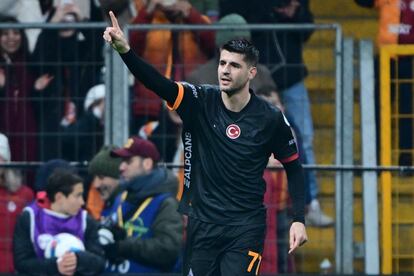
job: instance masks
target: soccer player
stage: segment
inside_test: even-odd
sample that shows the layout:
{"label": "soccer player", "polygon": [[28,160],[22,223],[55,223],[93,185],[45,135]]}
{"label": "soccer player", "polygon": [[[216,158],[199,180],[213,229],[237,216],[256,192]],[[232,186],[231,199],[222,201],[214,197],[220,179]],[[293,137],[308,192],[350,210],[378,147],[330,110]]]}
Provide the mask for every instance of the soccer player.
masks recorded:
{"label": "soccer player", "polygon": [[266,213],[263,203],[265,184],[262,176],[270,155],[273,154],[283,165],[287,173],[289,189],[293,204],[293,222],[290,228],[290,254],[308,240],[304,223],[304,208],[305,198],[303,170],[298,158],[297,148],[288,122],[281,111],[262,100],[249,90],[249,83],[255,76],[259,52],[251,43],[243,39],[232,40],[221,46],[218,70],[219,86],[204,85],[196,86],[188,83],[174,82],[164,77],[155,69],[133,53],[113,13],[109,12],[113,26],[106,28],[103,37],[119,53],[131,72],[148,88],[167,101],[169,107],[177,111],[183,121],[183,130],[182,137],[185,149],[184,190],[178,211],[188,215],[186,255],[184,275],[258,275],[264,242]]}

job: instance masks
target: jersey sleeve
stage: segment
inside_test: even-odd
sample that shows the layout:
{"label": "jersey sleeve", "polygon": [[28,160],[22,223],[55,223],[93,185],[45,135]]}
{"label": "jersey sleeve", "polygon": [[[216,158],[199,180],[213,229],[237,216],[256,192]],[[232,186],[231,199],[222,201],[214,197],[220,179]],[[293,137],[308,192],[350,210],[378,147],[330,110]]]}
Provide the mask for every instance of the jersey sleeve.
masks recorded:
{"label": "jersey sleeve", "polygon": [[277,116],[276,125],[273,133],[272,142],[272,146],[271,150],[277,160],[278,160],[282,163],[288,163],[299,158],[297,147],[296,140],[293,135],[292,130],[288,121],[281,111]]}
{"label": "jersey sleeve", "polygon": [[174,102],[167,102],[167,107],[171,110],[175,110],[179,115],[185,124],[191,124],[197,116],[200,109],[200,105],[202,94],[202,88],[198,86],[184,82],[176,82],[178,89],[178,94]]}

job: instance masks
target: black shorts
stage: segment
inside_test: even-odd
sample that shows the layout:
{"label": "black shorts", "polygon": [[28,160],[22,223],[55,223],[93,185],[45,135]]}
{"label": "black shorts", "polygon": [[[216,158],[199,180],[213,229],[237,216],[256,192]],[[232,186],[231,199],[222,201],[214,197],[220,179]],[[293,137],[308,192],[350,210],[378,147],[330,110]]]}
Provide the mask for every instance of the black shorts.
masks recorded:
{"label": "black shorts", "polygon": [[186,254],[184,264],[183,275],[200,276],[221,276],[258,275],[261,261],[265,234],[265,225],[232,226],[206,223],[190,217],[188,221],[187,233]]}

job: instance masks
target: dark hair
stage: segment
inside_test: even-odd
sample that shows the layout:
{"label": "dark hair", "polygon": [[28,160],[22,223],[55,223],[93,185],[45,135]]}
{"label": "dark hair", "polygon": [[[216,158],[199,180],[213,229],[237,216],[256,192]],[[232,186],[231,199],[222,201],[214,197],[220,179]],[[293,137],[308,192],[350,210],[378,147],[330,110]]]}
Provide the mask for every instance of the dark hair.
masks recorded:
{"label": "dark hair", "polygon": [[242,38],[236,38],[238,39],[233,39],[224,44],[221,48],[221,50],[226,50],[230,52],[233,52],[238,53],[244,55],[244,61],[249,64],[253,66],[256,66],[258,62],[259,56],[259,51],[251,42],[246,39]]}
{"label": "dark hair", "polygon": [[[25,29],[17,29],[19,32],[21,36],[21,44],[19,49],[17,50],[16,54],[22,56],[23,58],[27,58],[30,56],[29,51],[29,46],[28,39],[24,30]],[[9,16],[0,16],[0,23],[20,23],[16,18]],[[0,29],[0,36],[4,34],[2,33],[9,28],[5,29]],[[0,48],[0,52],[3,53],[3,49]]]}
{"label": "dark hair", "polygon": [[67,196],[73,192],[73,186],[79,183],[83,183],[83,179],[75,173],[71,171],[63,169],[56,169],[52,174],[47,180],[46,191],[48,199],[52,202],[54,202],[54,198],[57,193],[60,192]]}

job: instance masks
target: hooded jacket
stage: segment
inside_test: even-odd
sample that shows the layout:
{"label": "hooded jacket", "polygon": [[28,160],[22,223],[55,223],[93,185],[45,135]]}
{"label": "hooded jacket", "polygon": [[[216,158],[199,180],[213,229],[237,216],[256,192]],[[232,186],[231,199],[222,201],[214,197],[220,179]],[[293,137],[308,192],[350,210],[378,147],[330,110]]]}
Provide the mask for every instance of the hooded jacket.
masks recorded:
{"label": "hooded jacket", "polygon": [[[136,177],[126,184],[126,190],[128,194],[125,201],[131,205],[139,207],[145,199],[166,193],[170,194],[160,205],[155,218],[150,228],[153,234],[153,238],[143,239],[132,237],[128,237],[118,243],[118,252],[119,256],[136,262],[144,265],[156,267],[163,271],[171,271],[176,262],[182,247],[183,225],[181,216],[177,211],[178,203],[175,197],[178,185],[178,181],[175,175],[169,170],[162,168],[158,168],[153,170],[150,174]],[[127,221],[132,216],[136,209],[133,212],[125,214],[124,221]]]}

